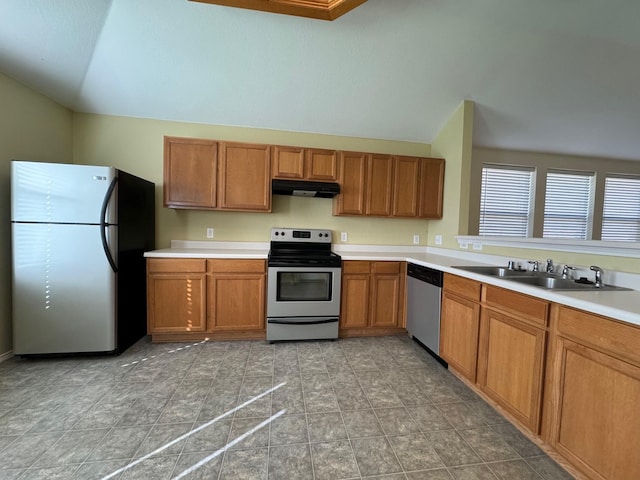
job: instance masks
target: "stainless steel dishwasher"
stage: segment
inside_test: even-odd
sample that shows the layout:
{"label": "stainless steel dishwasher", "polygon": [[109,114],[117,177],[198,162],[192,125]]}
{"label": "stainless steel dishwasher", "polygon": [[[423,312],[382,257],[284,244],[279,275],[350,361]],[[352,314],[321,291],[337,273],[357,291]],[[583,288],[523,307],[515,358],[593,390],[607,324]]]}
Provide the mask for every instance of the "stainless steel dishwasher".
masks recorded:
{"label": "stainless steel dishwasher", "polygon": [[443,272],[409,262],[407,270],[407,329],[409,333],[420,345],[424,347],[441,363],[446,366],[446,362],[439,357],[441,294],[443,278]]}

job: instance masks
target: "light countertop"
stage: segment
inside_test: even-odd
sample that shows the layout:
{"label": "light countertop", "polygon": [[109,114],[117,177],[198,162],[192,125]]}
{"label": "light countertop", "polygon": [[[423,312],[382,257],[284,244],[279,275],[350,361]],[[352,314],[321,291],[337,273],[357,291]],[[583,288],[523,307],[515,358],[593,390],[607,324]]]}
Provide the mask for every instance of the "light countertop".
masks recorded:
{"label": "light countertop", "polygon": [[[334,251],[342,256],[343,260],[406,261],[522,293],[640,326],[640,291],[551,291],[498,278],[457,269],[452,267],[463,265],[488,265],[484,263],[435,253],[429,253],[427,247],[402,247],[334,245]],[[247,242],[210,242],[172,241],[172,248],[161,249],[144,253],[147,258],[225,258],[248,259],[267,259],[269,243]]]}

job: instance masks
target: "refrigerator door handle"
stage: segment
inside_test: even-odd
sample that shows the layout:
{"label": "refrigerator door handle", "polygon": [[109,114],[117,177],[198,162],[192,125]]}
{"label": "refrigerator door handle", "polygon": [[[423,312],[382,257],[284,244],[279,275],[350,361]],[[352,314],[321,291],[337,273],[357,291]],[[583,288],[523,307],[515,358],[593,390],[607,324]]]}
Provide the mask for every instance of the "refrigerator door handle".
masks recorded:
{"label": "refrigerator door handle", "polygon": [[115,261],[111,253],[107,239],[107,233],[108,223],[106,220],[107,209],[119,178],[116,175],[113,179],[105,195],[101,209],[100,224],[100,229],[102,245],[107,259],[113,271],[117,274],[118,269]]}

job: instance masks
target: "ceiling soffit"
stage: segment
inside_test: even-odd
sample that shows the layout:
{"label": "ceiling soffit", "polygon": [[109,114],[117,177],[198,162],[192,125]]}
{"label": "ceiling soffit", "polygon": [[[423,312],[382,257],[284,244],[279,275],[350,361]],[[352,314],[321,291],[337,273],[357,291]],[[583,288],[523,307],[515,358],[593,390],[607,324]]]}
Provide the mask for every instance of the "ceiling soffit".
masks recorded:
{"label": "ceiling soffit", "polygon": [[198,2],[224,6],[242,8],[261,11],[305,17],[326,20],[334,20],[367,1],[368,0],[188,0]]}

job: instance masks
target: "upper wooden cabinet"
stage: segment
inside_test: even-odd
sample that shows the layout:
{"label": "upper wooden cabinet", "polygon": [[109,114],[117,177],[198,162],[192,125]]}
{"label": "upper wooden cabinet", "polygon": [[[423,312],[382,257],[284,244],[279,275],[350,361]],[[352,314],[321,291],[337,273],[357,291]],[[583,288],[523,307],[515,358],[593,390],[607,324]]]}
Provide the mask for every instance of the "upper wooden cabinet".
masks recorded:
{"label": "upper wooden cabinet", "polygon": [[271,208],[270,171],[270,148],[266,145],[221,142],[207,140],[172,137],[164,137],[164,206],[173,208],[269,212]]}
{"label": "upper wooden cabinet", "polygon": [[444,160],[435,158],[424,158],[396,156],[394,166],[393,210],[391,215],[400,217],[441,218],[442,213],[444,182]]}
{"label": "upper wooden cabinet", "polygon": [[334,199],[334,215],[360,215],[387,216],[391,215],[392,188],[393,174],[393,158],[389,155],[372,154],[357,152],[340,152],[338,167],[338,181],[341,191]]}
{"label": "upper wooden cabinet", "polygon": [[441,218],[444,175],[444,159],[438,159],[349,152],[341,152],[338,164],[338,181],[341,187],[341,192],[334,200],[334,215],[368,215],[372,216],[418,218]]}
{"label": "upper wooden cabinet", "polygon": [[365,193],[367,169],[367,162],[368,154],[359,152],[340,152],[338,164],[338,180],[341,192],[334,198],[333,211],[334,215],[365,215]]}
{"label": "upper wooden cabinet", "polygon": [[323,181],[336,181],[337,177],[337,152],[333,150],[310,149],[299,147],[275,146],[272,149],[272,178]]}
{"label": "upper wooden cabinet", "polygon": [[411,217],[415,217],[419,215],[418,207],[419,201],[421,164],[423,159],[411,157],[396,156],[394,160],[393,202],[393,207],[392,212],[393,216]]}
{"label": "upper wooden cabinet", "polygon": [[386,155],[371,154],[367,156],[367,170],[365,194],[365,214],[376,216],[389,216],[391,212],[392,189],[391,186],[393,181],[394,167],[393,157]]}
{"label": "upper wooden cabinet", "polygon": [[209,209],[217,207],[217,191],[218,145],[217,141],[174,137],[164,137],[164,207]]}
{"label": "upper wooden cabinet", "polygon": [[443,214],[444,179],[445,165],[445,160],[437,158],[423,158],[421,162],[420,171],[420,186],[418,208],[418,215],[421,218],[436,219],[442,218]]}
{"label": "upper wooden cabinet", "polygon": [[221,142],[219,146],[219,208],[226,210],[271,211],[271,200],[270,149],[268,145]]}

